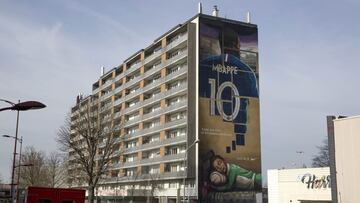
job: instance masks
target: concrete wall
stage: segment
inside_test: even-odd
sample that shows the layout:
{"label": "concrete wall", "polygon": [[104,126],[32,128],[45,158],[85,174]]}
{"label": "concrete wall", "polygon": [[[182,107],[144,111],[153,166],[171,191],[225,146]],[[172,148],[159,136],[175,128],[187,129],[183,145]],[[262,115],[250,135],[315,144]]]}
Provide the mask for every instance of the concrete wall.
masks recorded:
{"label": "concrete wall", "polygon": [[356,117],[352,117],[334,120],[335,153],[336,167],[337,189],[337,194],[338,202],[344,203],[347,202],[359,202],[359,189],[360,175],[359,177],[360,165],[359,159],[360,153],[360,116]]}

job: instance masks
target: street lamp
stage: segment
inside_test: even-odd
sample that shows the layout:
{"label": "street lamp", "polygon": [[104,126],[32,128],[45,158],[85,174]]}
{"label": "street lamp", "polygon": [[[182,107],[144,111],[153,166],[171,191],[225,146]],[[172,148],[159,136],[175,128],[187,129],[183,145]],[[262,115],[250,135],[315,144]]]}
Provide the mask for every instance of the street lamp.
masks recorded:
{"label": "street lamp", "polygon": [[14,201],[14,195],[13,197],[14,189],[14,176],[15,164],[16,152],[18,136],[19,115],[19,112],[22,111],[32,110],[44,108],[47,106],[37,101],[30,101],[20,102],[20,99],[17,104],[14,103],[10,101],[2,99],[0,99],[0,101],[2,101],[10,104],[11,105],[10,107],[0,108],[0,112],[2,111],[9,110],[13,110],[17,111],[17,115],[16,128],[14,149],[13,156],[12,172],[11,179],[11,191],[10,191],[12,202]]}
{"label": "street lamp", "polygon": [[[193,143],[188,146],[185,151],[184,164],[184,172],[185,172],[183,180],[183,202],[185,202],[185,193],[186,181],[188,169],[186,165],[187,165],[186,160],[187,162],[187,154],[188,150],[192,148],[195,144],[199,143],[201,141],[198,139],[196,139]],[[189,203],[189,198],[188,201]]]}
{"label": "street lamp", "polygon": [[14,166],[16,167],[14,168],[19,167],[18,171],[17,180],[17,187],[16,192],[17,190],[16,202],[18,202],[19,192],[19,181],[21,166],[29,166],[29,164],[21,165],[22,151],[22,146],[23,138],[21,137],[20,139],[13,136],[7,135],[2,135],[3,137],[15,139],[15,140],[20,142],[20,149],[18,162],[18,166]]}

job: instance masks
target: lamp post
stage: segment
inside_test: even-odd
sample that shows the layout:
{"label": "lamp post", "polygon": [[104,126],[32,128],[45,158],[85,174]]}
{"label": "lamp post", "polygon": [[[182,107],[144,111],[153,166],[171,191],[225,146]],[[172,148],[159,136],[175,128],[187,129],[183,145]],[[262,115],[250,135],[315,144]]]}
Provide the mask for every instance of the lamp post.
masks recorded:
{"label": "lamp post", "polygon": [[20,145],[20,149],[18,163],[18,170],[17,181],[16,192],[17,190],[16,195],[16,202],[18,203],[19,197],[19,183],[21,171],[21,168],[22,164],[21,166],[22,152],[22,147],[23,139],[22,135],[20,140],[19,138]]}
{"label": "lamp post", "polygon": [[15,143],[16,141],[20,142],[20,149],[18,161],[18,166],[15,166],[15,168],[18,167],[17,183],[17,187],[16,192],[17,190],[16,202],[18,202],[19,194],[19,181],[21,166],[29,166],[29,164],[25,165],[21,165],[22,149],[22,144],[23,138],[21,137],[20,139],[13,136],[7,135],[2,135],[3,137],[15,139]]}
{"label": "lamp post", "polygon": [[10,191],[12,203],[14,200],[14,194],[13,196],[14,190],[14,178],[15,164],[16,152],[18,136],[19,117],[19,113],[20,111],[24,111],[38,109],[44,108],[47,106],[37,101],[30,101],[20,102],[20,99],[17,104],[14,103],[10,101],[2,99],[0,99],[0,101],[6,102],[7,103],[11,105],[10,107],[0,108],[0,112],[2,111],[9,110],[13,110],[17,111],[16,131],[15,136],[15,140],[13,156],[12,172],[11,179],[11,191]]}
{"label": "lamp post", "polygon": [[302,167],[304,168],[305,165],[303,159],[303,155],[306,153],[303,151],[296,151],[296,154],[298,154],[300,158],[300,163],[301,161],[302,166],[299,166],[299,168]]}
{"label": "lamp post", "polygon": [[[31,163],[27,164],[20,164],[20,160],[19,163],[17,166],[15,166],[15,168],[17,167],[19,168],[18,171],[17,181],[16,198],[16,202],[18,203],[19,201],[20,190],[19,189],[19,183],[20,171],[21,167],[31,167],[35,165]],[[20,158],[21,156],[21,151],[20,153]]]}
{"label": "lamp post", "polygon": [[[184,172],[185,172],[183,180],[183,202],[185,202],[185,195],[186,181],[188,169],[186,165],[187,165],[187,153],[189,149],[190,149],[201,140],[197,139],[193,142],[193,143],[188,146],[185,151],[184,164]],[[189,203],[189,200],[188,201]]]}

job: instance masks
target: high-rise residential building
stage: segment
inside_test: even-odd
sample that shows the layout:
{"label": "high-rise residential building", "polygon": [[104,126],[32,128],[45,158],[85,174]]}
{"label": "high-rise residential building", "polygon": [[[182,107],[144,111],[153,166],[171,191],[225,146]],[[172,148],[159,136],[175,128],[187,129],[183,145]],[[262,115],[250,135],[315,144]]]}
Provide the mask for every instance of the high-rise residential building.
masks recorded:
{"label": "high-rise residential building", "polygon": [[[191,200],[198,199],[211,199],[213,193],[229,192],[230,196],[236,191],[248,191],[261,190],[261,167],[259,123],[257,26],[253,24],[222,18],[215,12],[214,16],[198,14],[184,23],[178,25],[162,35],[150,45],[133,54],[120,65],[101,75],[99,79],[93,83],[91,95],[84,98],[78,96],[77,103],[72,109],[71,123],[73,129],[76,122],[86,113],[99,115],[94,123],[101,124],[102,133],[110,133],[116,148],[110,157],[109,166],[97,189],[97,195],[109,200],[128,200],[143,201],[152,196],[161,201],[172,202],[179,201],[183,198]],[[227,173],[236,173],[235,182],[223,188],[217,187],[222,175],[210,161],[216,157],[226,159]],[[70,151],[70,160],[75,159],[75,151]],[[74,134],[72,139],[78,139],[81,145],[81,137],[76,137],[76,132],[72,130]],[[77,171],[76,165],[70,165],[69,170]],[[103,152],[101,143],[99,143],[98,154]],[[88,109],[81,108],[86,104],[92,107]],[[71,179],[76,187],[76,181],[76,176]],[[241,176],[245,186],[238,181]],[[241,170],[245,171],[246,175],[241,175]]]}

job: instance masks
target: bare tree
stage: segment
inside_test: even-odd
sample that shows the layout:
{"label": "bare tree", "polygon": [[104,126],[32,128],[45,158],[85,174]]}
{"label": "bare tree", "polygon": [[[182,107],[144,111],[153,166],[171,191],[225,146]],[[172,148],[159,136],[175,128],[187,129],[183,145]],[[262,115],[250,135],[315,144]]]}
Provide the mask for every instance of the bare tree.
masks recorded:
{"label": "bare tree", "polygon": [[140,176],[141,175],[140,171],[136,170],[131,176],[128,176],[129,182],[131,182],[130,186],[130,190],[129,188],[128,190],[130,194],[127,195],[131,197],[130,201],[131,203],[135,202],[135,197],[136,185],[137,187],[136,181]]}
{"label": "bare tree", "polygon": [[314,156],[312,160],[312,166],[315,167],[325,167],[330,165],[329,150],[328,144],[328,140],[326,139],[322,142],[324,143],[320,146],[317,146],[318,150],[319,150],[317,155]]}
{"label": "bare tree", "polygon": [[160,173],[149,173],[149,178],[148,185],[150,188],[150,190],[148,194],[151,196],[147,198],[149,199],[146,201],[152,203],[154,199],[156,190],[160,189],[159,184],[160,177]]}
{"label": "bare tree", "polygon": [[66,185],[66,180],[67,172],[66,174],[67,169],[66,168],[64,156],[57,152],[51,152],[48,156],[46,162],[48,172],[49,186],[54,188],[58,187],[62,187]]}
{"label": "bare tree", "polygon": [[20,185],[25,186],[48,186],[48,176],[46,162],[46,158],[45,153],[41,151],[37,151],[34,147],[30,146],[31,147],[26,147],[22,156],[21,160],[21,164],[31,164],[31,166],[23,167],[21,167],[20,181]]}
{"label": "bare tree", "polygon": [[[75,165],[75,174],[70,175],[78,179],[79,183],[84,182],[87,184],[88,196],[88,201],[91,203],[94,201],[94,192],[100,180],[106,173],[110,164],[110,158],[119,148],[119,144],[116,143],[114,135],[115,131],[119,129],[122,122],[116,123],[113,122],[113,117],[108,114],[104,115],[100,113],[100,108],[97,103],[93,101],[92,97],[88,97],[78,103],[77,106],[78,110],[73,112],[73,116],[67,116],[65,123],[59,130],[57,140],[61,147],[61,149],[69,153],[69,161],[70,167]],[[108,107],[103,105],[102,109]]]}

